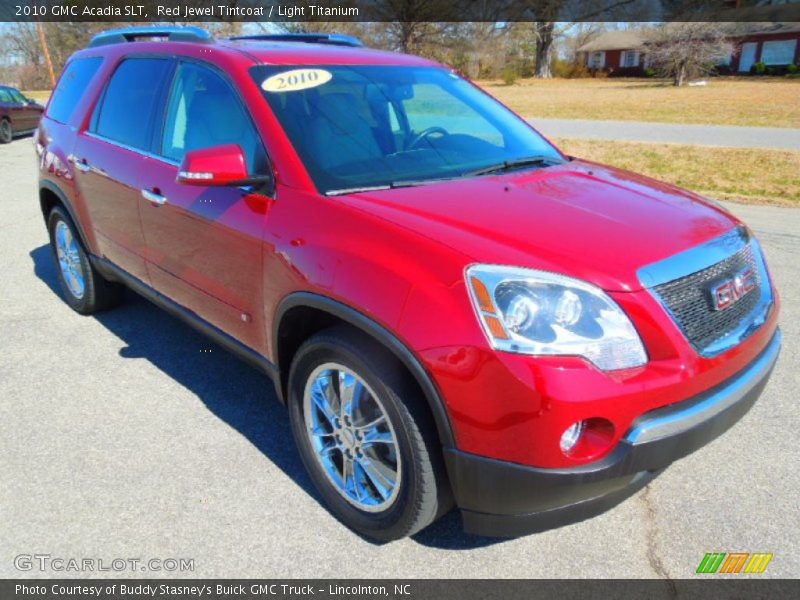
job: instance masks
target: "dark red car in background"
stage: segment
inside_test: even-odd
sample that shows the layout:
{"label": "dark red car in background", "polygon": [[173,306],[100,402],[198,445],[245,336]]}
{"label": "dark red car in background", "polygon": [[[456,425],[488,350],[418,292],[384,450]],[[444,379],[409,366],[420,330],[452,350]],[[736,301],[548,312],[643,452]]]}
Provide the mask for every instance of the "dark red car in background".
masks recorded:
{"label": "dark red car in background", "polygon": [[[40,169],[39,198],[65,299],[78,313],[87,314],[119,304],[124,286],[132,288],[271,375],[281,401],[287,404],[297,447],[314,483],[333,514],[362,535],[387,540],[415,533],[456,504],[469,531],[490,535],[518,535],[579,520],[604,511],[651,481],[662,469],[723,433],[746,413],[765,386],[780,351],[779,304],[759,243],[748,228],[713,201],[652,179],[564,155],[519,117],[447,67],[421,58],[365,49],[354,39],[335,35],[262,36],[216,41],[198,28],[134,29],[107,31],[71,58],[49,103],[36,140]],[[714,477],[712,466],[696,477]]]}
{"label": "dark red car in background", "polygon": [[32,99],[27,98],[16,88],[5,86],[0,86],[0,143],[10,143],[15,136],[33,132],[36,128],[45,108]]}

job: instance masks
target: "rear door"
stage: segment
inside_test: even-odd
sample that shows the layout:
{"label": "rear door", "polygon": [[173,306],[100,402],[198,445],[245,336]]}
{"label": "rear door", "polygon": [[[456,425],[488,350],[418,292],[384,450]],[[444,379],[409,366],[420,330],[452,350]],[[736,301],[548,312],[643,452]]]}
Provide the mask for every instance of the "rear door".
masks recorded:
{"label": "rear door", "polygon": [[204,63],[183,60],[177,68],[167,104],[160,146],[148,160],[141,182],[142,187],[160,200],[142,205],[141,214],[147,249],[149,275],[153,286],[167,296],[250,347],[260,347],[264,342],[262,308],[262,234],[271,200],[251,189],[240,187],[209,187],[179,184],[176,179],[180,163],[187,151],[227,144],[238,144],[244,151],[248,161],[250,175],[264,174],[268,168],[265,149],[247,110],[235,89],[224,74]]}
{"label": "rear door", "polygon": [[88,130],[78,136],[72,159],[75,165],[77,187],[84,200],[96,233],[100,254],[145,283],[149,281],[144,256],[144,241],[139,212],[141,204],[145,201],[142,195],[140,182],[146,159],[153,146],[157,120],[163,113],[164,96],[174,63],[173,59],[152,57],[134,57],[124,59],[115,69],[96,107]]}

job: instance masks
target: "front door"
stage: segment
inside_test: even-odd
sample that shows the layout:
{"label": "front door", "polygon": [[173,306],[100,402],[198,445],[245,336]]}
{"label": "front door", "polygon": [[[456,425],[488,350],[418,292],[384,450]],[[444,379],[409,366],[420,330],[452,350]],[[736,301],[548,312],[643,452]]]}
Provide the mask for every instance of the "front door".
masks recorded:
{"label": "front door", "polygon": [[26,131],[35,129],[38,124],[40,113],[40,109],[32,107],[24,96],[19,90],[12,88],[7,88],[19,116],[18,121],[14,128],[18,131]]}
{"label": "front door", "polygon": [[23,110],[23,105],[15,101],[12,95],[10,88],[4,88],[0,87],[0,114],[6,114],[10,120],[12,125],[13,130],[16,134],[31,128],[27,125],[28,119]]}
{"label": "front door", "polygon": [[89,129],[79,135],[71,157],[74,167],[77,188],[85,202],[97,239],[100,254],[121,268],[143,281],[148,282],[148,277],[144,256],[144,242],[139,213],[143,199],[140,182],[147,154],[151,148],[154,126],[160,97],[174,63],[167,59],[145,58],[130,58],[123,61],[114,72],[95,110]]}
{"label": "front door", "polygon": [[738,72],[749,72],[755,61],[757,43],[753,42],[750,42],[743,44],[738,68]]}
{"label": "front door", "polygon": [[250,347],[260,348],[264,342],[262,298],[262,233],[271,200],[251,190],[238,187],[210,187],[180,184],[176,182],[179,165],[186,151],[226,144],[240,144],[248,159],[250,175],[263,174],[267,166],[266,153],[248,112],[233,88],[222,74],[203,64],[191,61],[180,63],[174,76],[159,147],[148,161],[142,183],[154,201],[142,205],[141,216],[147,249],[148,269],[153,287],[173,300]]}

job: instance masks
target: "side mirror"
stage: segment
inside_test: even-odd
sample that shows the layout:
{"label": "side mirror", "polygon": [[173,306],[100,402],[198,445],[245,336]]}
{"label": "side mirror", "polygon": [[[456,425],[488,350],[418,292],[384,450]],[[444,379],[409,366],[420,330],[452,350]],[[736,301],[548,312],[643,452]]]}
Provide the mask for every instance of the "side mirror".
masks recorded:
{"label": "side mirror", "polygon": [[190,151],[185,154],[177,178],[177,182],[189,185],[216,186],[225,186],[246,180],[248,176],[245,156],[240,146],[233,144],[229,144]]}
{"label": "side mirror", "polygon": [[189,185],[212,186],[232,186],[259,185],[269,182],[271,177],[251,177],[248,173],[246,159],[242,148],[235,144],[227,144],[190,151],[186,153],[181,164],[177,177],[177,183]]}

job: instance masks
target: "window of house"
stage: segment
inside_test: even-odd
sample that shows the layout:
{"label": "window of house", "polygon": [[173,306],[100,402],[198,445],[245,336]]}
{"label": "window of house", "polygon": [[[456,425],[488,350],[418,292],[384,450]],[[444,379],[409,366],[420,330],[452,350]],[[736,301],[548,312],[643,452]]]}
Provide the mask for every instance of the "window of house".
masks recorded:
{"label": "window of house", "polygon": [[159,93],[165,78],[170,71],[171,61],[167,59],[151,58],[131,58],[122,62],[111,77],[93,120],[95,124],[93,131],[104,138],[139,149],[149,149],[154,116],[157,111]]}
{"label": "window of house", "polygon": [[768,41],[763,43],[761,61],[768,65],[785,65],[793,63],[796,49],[797,40],[783,40],[781,41]]}
{"label": "window of house", "polygon": [[623,67],[637,67],[639,64],[639,52],[631,50],[623,51],[621,65]]}
{"label": "window of house", "polygon": [[603,68],[605,60],[605,52],[593,52],[589,58],[589,62],[588,66],[591,68]]}

